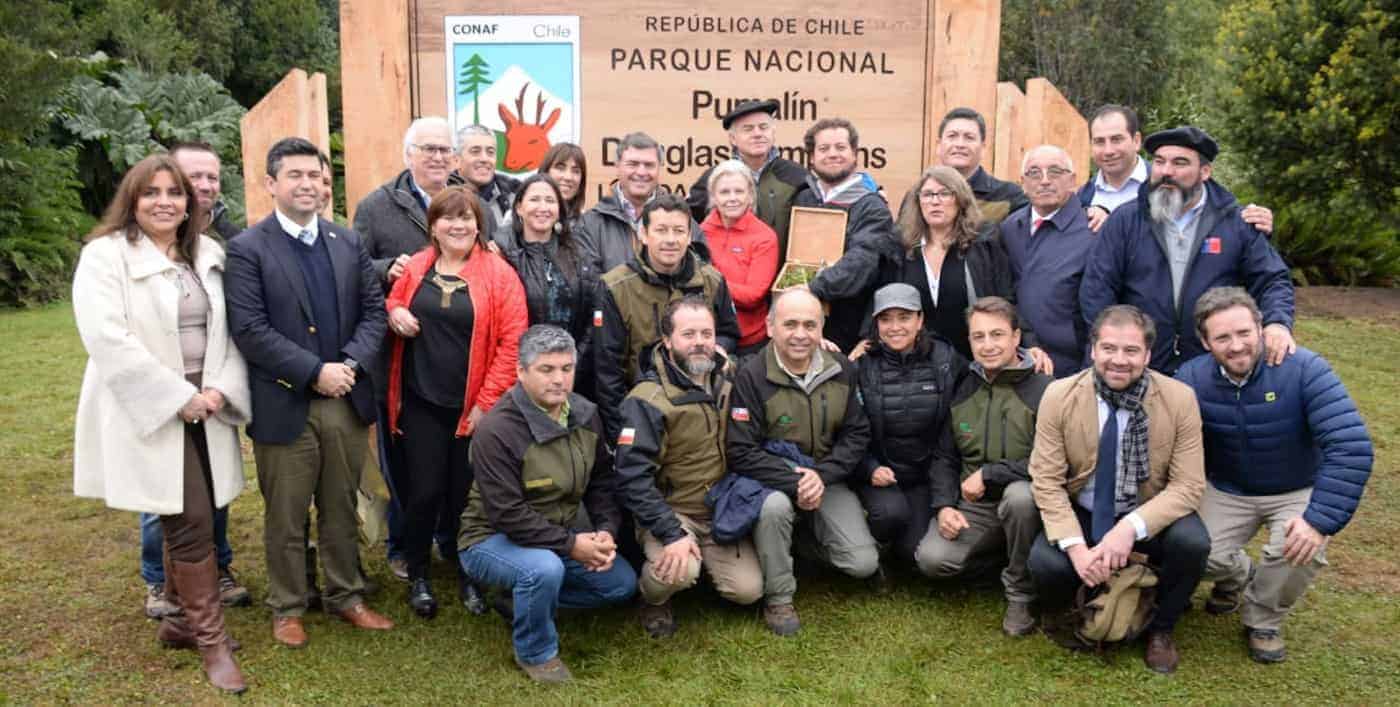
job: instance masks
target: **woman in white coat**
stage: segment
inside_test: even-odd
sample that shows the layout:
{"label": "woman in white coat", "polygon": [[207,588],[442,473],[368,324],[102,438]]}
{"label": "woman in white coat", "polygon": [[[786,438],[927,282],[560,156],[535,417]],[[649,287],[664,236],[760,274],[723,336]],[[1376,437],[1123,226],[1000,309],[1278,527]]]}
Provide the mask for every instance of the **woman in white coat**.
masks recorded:
{"label": "woman in white coat", "polygon": [[190,183],[170,156],[153,154],[128,170],[100,224],[89,235],[74,276],[73,301],[78,330],[89,356],[78,405],[75,446],[75,494],[104,500],[112,508],[160,514],[166,545],[166,572],[186,616],[163,618],[157,637],[170,646],[199,648],[209,682],[224,690],[241,693],[246,685],[231,652],[234,645],[224,629],[213,540],[213,511],[235,499],[244,484],[237,426],[249,422],[250,401],[246,365],[228,335],[222,280],[225,253],[217,243],[199,233],[204,219]]}

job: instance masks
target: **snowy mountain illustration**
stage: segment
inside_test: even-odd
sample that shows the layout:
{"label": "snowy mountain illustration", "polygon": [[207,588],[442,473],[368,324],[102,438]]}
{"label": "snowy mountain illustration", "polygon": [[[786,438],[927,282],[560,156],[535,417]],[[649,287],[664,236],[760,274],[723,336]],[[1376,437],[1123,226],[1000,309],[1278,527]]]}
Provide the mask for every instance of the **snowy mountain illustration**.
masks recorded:
{"label": "snowy mountain illustration", "polygon": [[[563,141],[576,141],[573,131],[574,121],[574,106],[558,98],[535,81],[526,70],[517,64],[512,64],[493,82],[482,90],[477,99],[481,124],[501,133],[507,132],[507,126],[501,115],[500,107],[504,107],[525,125],[544,125],[554,110],[560,110],[560,114],[547,134],[551,144]],[[455,117],[455,130],[471,124],[475,111],[471,95],[459,96]],[[521,87],[526,89],[522,100]]]}

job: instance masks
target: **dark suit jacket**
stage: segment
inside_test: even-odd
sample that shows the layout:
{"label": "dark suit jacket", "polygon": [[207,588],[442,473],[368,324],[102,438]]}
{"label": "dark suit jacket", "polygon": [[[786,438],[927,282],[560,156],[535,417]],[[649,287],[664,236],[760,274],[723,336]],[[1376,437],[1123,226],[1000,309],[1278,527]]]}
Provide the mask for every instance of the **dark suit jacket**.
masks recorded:
{"label": "dark suit jacket", "polygon": [[[248,363],[254,417],[246,432],[257,442],[284,444],[295,440],[306,424],[310,400],[315,396],[312,386],[323,362],[316,351],[315,324],[306,284],[291,241],[273,214],[229,241],[225,274],[225,290],[231,336]],[[319,218],[318,233],[325,238],[335,275],[342,339],[341,354],[362,364],[349,398],[359,417],[368,424],[376,419],[372,387],[368,367],[376,358],[386,334],[386,315],[382,288],[370,258],[357,233]]]}

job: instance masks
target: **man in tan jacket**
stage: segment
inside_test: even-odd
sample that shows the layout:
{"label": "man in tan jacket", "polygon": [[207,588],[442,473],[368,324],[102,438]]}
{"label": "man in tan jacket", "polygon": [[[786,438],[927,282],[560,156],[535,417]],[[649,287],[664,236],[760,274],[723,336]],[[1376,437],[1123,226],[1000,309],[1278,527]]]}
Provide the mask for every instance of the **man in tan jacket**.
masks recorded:
{"label": "man in tan jacket", "polygon": [[1068,605],[1079,586],[1097,586],[1124,565],[1133,550],[1146,554],[1159,574],[1158,612],[1147,629],[1146,665],[1159,673],[1173,673],[1179,660],[1171,633],[1202,575],[1210,548],[1210,537],[1196,513],[1205,487],[1200,413],[1193,390],[1177,381],[1147,369],[1156,332],[1153,320],[1131,305],[1115,305],[1102,310],[1090,332],[1092,369],[1052,383],[1043,396],[1029,469],[1035,499],[1045,528],[1033,544],[1028,564],[1044,607]]}

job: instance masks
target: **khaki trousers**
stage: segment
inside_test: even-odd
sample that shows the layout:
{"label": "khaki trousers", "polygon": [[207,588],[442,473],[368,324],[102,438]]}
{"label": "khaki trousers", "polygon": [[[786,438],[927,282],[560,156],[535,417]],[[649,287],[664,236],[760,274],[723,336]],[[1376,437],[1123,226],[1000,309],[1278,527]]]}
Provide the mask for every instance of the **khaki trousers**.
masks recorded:
{"label": "khaki trousers", "polygon": [[643,528],[637,528],[638,541],[642,544],[646,559],[641,571],[638,584],[641,596],[646,603],[653,605],[665,603],[675,594],[691,587],[698,581],[702,566],[707,570],[718,593],[725,599],[745,606],[757,601],[763,596],[763,576],[752,540],[748,537],[733,545],[722,545],[713,541],[710,522],[698,521],[686,515],[675,513],[684,531],[698,544],[702,556],[700,560],[691,559],[682,578],[677,583],[665,583],[652,571],[664,548],[662,542]]}
{"label": "khaki trousers", "polygon": [[958,507],[969,524],[954,540],[947,540],[939,533],[936,515],[915,552],[916,564],[926,576],[938,578],[954,577],[963,573],[972,560],[998,557],[1004,547],[1009,562],[1000,575],[1008,601],[1030,602],[1035,600],[1035,589],[1027,564],[1031,546],[1041,529],[1040,515],[1033,499],[1029,482],[1017,481],[1006,486],[999,501],[960,502]]}
{"label": "khaki trousers", "polygon": [[[786,493],[775,491],[766,497],[752,536],[763,572],[765,601],[770,606],[791,604],[797,588],[793,564],[793,551],[813,557],[849,576],[862,579],[874,575],[879,568],[878,547],[868,527],[864,510],[856,494],[843,483],[826,486],[820,507],[814,511],[800,511]],[[795,547],[793,537],[795,529],[799,535]]]}
{"label": "khaki trousers", "polygon": [[[1203,496],[1200,516],[1211,536],[1211,552],[1207,563],[1205,579],[1214,581],[1219,589],[1234,590],[1245,584],[1241,614],[1244,626],[1262,630],[1277,630],[1321,569],[1327,566],[1324,545],[1310,562],[1300,567],[1291,566],[1283,557],[1286,523],[1293,518],[1301,516],[1308,504],[1312,493],[1311,487],[1283,494],[1267,496],[1238,496],[1225,493],[1208,484]],[[1269,536],[1263,547],[1253,580],[1245,586],[1253,562],[1243,548],[1254,536],[1262,525],[1268,525]]]}
{"label": "khaki trousers", "polygon": [[260,490],[265,503],[265,547],[268,575],[268,603],[278,617],[303,615],[307,590],[306,529],[310,506],[314,500],[317,512],[318,554],[322,562],[326,583],[323,599],[329,611],[341,611],[362,602],[363,581],[359,568],[358,547],[357,488],[368,450],[367,426],[358,418],[348,399],[312,399],[306,424],[298,438],[287,444],[254,444]]}

